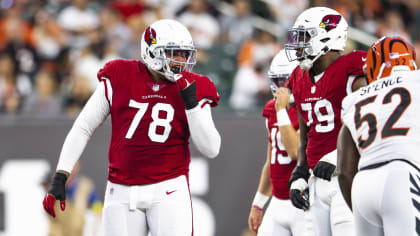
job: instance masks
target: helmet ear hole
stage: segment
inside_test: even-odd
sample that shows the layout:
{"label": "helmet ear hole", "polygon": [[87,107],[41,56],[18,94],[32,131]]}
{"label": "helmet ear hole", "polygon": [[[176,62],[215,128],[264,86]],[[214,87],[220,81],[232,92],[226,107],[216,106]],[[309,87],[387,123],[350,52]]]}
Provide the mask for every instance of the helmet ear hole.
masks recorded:
{"label": "helmet ear hole", "polygon": [[156,70],[154,71],[158,71],[161,70],[163,66],[161,61],[159,60],[155,60],[151,65],[151,69]]}
{"label": "helmet ear hole", "polygon": [[151,58],[155,58],[154,54],[153,54],[147,47],[146,52],[150,57]]}

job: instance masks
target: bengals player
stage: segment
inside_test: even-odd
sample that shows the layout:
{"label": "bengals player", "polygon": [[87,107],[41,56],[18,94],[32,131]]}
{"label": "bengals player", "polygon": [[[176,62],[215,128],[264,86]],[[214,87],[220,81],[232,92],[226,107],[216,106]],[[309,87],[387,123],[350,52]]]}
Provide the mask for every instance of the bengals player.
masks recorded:
{"label": "bengals player", "polygon": [[219,96],[213,83],[207,77],[190,72],[196,61],[196,51],[190,34],[184,26],[176,21],[164,19],[154,23],[147,28],[141,37],[141,54],[143,61],[129,60],[115,60],[108,63],[98,72],[98,78],[101,83],[78,116],[64,143],[51,187],[45,197],[43,204],[48,213],[55,217],[54,205],[56,200],[60,200],[62,211],[65,207],[65,185],[66,179],[96,128],[110,115],[112,128],[108,159],[109,161],[108,176],[103,212],[103,222],[105,235],[147,235],[147,231],[156,236],[184,236],[193,234],[191,201],[188,184],[188,173],[190,160],[189,141],[190,135],[194,143],[204,156],[212,158],[217,157],[220,147],[221,139],[212,119],[210,107],[218,105]]}
{"label": "bengals player", "polygon": [[[257,192],[251,206],[248,222],[250,230],[256,233],[260,236],[269,236],[273,235],[284,236],[292,235],[297,236],[303,235],[303,212],[293,206],[289,199],[289,189],[287,185],[291,173],[296,164],[298,143],[299,139],[298,130],[299,127],[296,106],[293,104],[288,105],[290,97],[288,89],[285,86],[293,69],[297,66],[297,62],[289,62],[286,55],[285,51],[281,50],[274,58],[272,62],[268,73],[274,98],[268,101],[264,107],[262,114],[265,117],[268,134],[268,143],[266,161],[261,173],[260,181]],[[273,196],[263,218],[263,208],[271,195]]]}
{"label": "bengals player", "polygon": [[416,54],[413,47],[402,37],[383,37],[370,47],[366,60],[365,69],[369,85],[346,97],[342,104],[342,118],[343,122],[338,141],[338,152],[339,184],[346,202],[353,210],[357,235],[419,235],[420,163],[417,152],[420,145],[420,126],[417,118],[420,113],[420,74],[415,63],[416,59]]}
{"label": "bengals player", "polygon": [[[291,202],[298,208],[307,210],[305,218],[305,228],[309,229],[317,236],[338,235],[342,236],[353,235],[353,217],[340,192],[335,172],[337,157],[336,150],[337,136],[342,124],[340,119],[341,103],[344,97],[359,87],[366,84],[362,67],[367,53],[363,51],[355,51],[345,55],[341,55],[346,45],[348,24],[342,15],[336,11],[325,7],[315,7],[304,11],[298,17],[289,32],[289,39],[285,47],[289,60],[299,60],[299,66],[293,71],[288,86],[292,90],[299,114],[300,142],[298,153],[298,164],[292,173],[289,181]],[[303,194],[309,186],[309,198]],[[313,170],[311,177],[309,169]]]}

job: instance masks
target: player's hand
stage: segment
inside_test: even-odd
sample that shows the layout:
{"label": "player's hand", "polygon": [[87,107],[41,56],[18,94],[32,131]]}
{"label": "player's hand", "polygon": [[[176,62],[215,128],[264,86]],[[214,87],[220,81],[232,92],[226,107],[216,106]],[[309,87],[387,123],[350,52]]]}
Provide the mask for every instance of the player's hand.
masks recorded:
{"label": "player's hand", "polygon": [[290,94],[288,89],[284,87],[279,87],[281,88],[278,88],[274,96],[275,96],[275,107],[276,111],[278,111],[282,109],[285,109],[289,102],[289,100]]}
{"label": "player's hand", "polygon": [[257,233],[262,221],[263,212],[261,208],[251,207],[250,216],[249,214],[248,224],[249,228],[252,232]]}
{"label": "player's hand", "polygon": [[330,181],[333,174],[336,168],[336,166],[335,165],[325,161],[320,160],[316,165],[314,168],[313,172],[314,176]]}
{"label": "player's hand", "polygon": [[180,95],[183,101],[186,108],[186,110],[190,110],[198,105],[198,102],[196,94],[196,83],[194,79],[192,78],[191,73],[187,73],[183,72],[179,74],[176,74],[174,77],[180,91]]}
{"label": "player's hand", "polygon": [[290,198],[292,202],[292,203],[296,208],[308,210],[309,209],[308,186],[307,181],[310,175],[309,171],[305,168],[300,166],[296,166],[292,172],[292,173],[289,180],[288,186],[290,189]]}
{"label": "player's hand", "polygon": [[309,200],[309,191],[307,182],[301,178],[293,182],[290,191],[290,199],[293,205],[297,208],[305,210],[308,210],[310,205]]}
{"label": "player's hand", "polygon": [[181,72],[180,74],[176,74],[174,75],[174,79],[176,83],[178,86],[179,90],[184,90],[194,83],[196,81],[191,77],[193,77],[191,73]]}
{"label": "player's hand", "polygon": [[65,209],[65,200],[66,196],[65,185],[67,178],[65,174],[57,172],[54,176],[52,182],[51,186],[48,191],[48,192],[45,196],[43,202],[43,206],[46,212],[52,216],[54,217],[56,216],[55,212],[54,207],[56,200],[60,200],[60,207],[63,212]]}
{"label": "player's hand", "polygon": [[306,183],[309,178],[310,174],[308,169],[305,168],[300,166],[296,166],[293,170],[289,179],[288,186],[290,189],[292,184],[292,183],[297,180],[301,178],[305,180]]}

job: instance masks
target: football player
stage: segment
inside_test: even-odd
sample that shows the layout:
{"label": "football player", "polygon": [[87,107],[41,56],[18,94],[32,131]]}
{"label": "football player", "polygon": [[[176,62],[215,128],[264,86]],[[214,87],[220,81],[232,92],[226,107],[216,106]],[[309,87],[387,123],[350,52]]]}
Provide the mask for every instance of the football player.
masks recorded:
{"label": "football player", "polygon": [[[363,67],[366,51],[354,51],[345,55],[341,54],[346,45],[348,25],[343,16],[335,10],[324,7],[314,7],[306,10],[300,14],[289,31],[288,42],[285,47],[289,60],[299,60],[299,65],[292,73],[288,86],[292,90],[299,115],[300,140],[298,151],[298,163],[291,175],[289,182],[291,202],[298,208],[305,209],[305,228],[310,229],[315,236],[323,236],[338,235],[342,236],[353,235],[353,217],[340,192],[335,171],[337,158],[336,149],[337,138],[341,125],[341,102],[346,95],[366,84],[363,71]],[[302,193],[309,187],[309,198]],[[311,176],[310,168],[313,172]]]}
{"label": "football player", "polygon": [[[274,58],[268,72],[268,78],[270,79],[272,91],[275,98],[268,101],[264,107],[262,116],[266,118],[266,125],[268,133],[268,143],[266,161],[261,173],[260,181],[257,192],[251,206],[248,222],[250,230],[256,233],[260,236],[270,236],[274,235],[283,236],[295,235],[296,236],[303,235],[302,218],[303,220],[303,212],[293,206],[289,199],[289,189],[287,185],[291,172],[296,165],[298,142],[299,142],[298,127],[298,119],[296,106],[288,104],[290,96],[289,91],[285,86],[293,69],[298,65],[297,61],[291,62],[288,61],[285,51],[281,50]],[[263,218],[263,209],[271,194],[273,196]]]}
{"label": "football player", "polygon": [[368,52],[365,65],[369,85],[346,97],[343,101],[342,118],[343,122],[338,141],[338,159],[339,181],[340,187],[347,203],[353,210],[357,235],[419,235],[420,195],[420,160],[417,153],[420,142],[420,126],[418,119],[420,112],[420,71],[416,70],[416,54],[412,45],[400,37],[383,37],[371,46]]}
{"label": "football player", "polygon": [[98,78],[101,83],[78,116],[63,145],[52,185],[44,199],[43,206],[50,215],[55,216],[54,207],[55,200],[60,200],[61,210],[65,210],[65,192],[64,188],[67,178],[96,128],[110,115],[112,124],[112,130],[109,154],[108,179],[104,201],[103,220],[105,235],[147,235],[148,229],[152,236],[184,236],[193,234],[191,201],[188,183],[188,174],[190,159],[189,140],[190,136],[198,149],[205,156],[212,158],[217,157],[221,143],[221,139],[212,119],[210,107],[218,105],[219,96],[214,85],[207,77],[192,73],[192,68],[196,62],[196,51],[191,36],[186,27],[176,21],[165,19],[155,22],[146,29],[141,38],[141,56],[144,61],[128,60],[115,60],[108,63],[98,72]]}

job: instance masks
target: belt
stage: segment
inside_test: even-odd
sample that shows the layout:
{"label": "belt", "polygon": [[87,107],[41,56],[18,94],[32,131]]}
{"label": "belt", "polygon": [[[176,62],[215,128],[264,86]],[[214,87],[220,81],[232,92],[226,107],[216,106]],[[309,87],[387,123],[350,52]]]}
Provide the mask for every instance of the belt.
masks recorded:
{"label": "belt", "polygon": [[410,165],[416,169],[416,170],[420,172],[420,168],[411,162],[405,159],[394,159],[390,160],[382,162],[369,165],[361,168],[360,171],[362,171],[372,169],[378,168],[390,163],[394,161],[401,161],[406,163]]}

